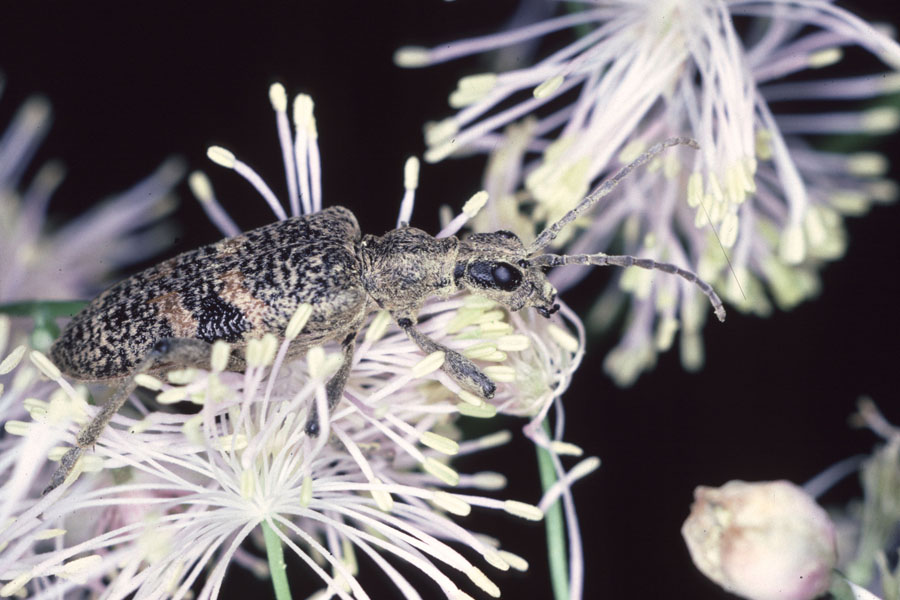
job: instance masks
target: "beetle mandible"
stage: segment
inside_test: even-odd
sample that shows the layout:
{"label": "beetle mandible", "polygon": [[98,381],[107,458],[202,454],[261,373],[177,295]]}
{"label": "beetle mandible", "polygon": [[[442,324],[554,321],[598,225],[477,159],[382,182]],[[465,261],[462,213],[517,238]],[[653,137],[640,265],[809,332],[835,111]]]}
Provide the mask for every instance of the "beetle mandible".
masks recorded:
{"label": "beetle mandible", "polygon": [[[676,274],[697,285],[710,301],[719,320],[726,318],[723,304],[711,287],[692,272],[670,264],[630,256],[541,254],[563,228],[609,193],[626,175],[671,145],[683,144],[697,149],[697,142],[687,138],[670,138],[656,145],[608,179],[527,247],[509,230],[438,239],[415,227],[403,226],[380,236],[362,235],[355,216],[344,207],[331,207],[313,214],[290,218],[184,253],[130,277],[109,288],[72,319],[50,350],[54,363],[70,378],[81,381],[122,381],[120,387],[76,437],[76,444],[65,453],[44,494],[63,483],[84,450],[94,445],[108,423],[134,389],[137,373],[162,373],[175,368],[208,366],[213,341],[224,340],[233,346],[227,369],[241,372],[245,366],[243,353],[247,340],[271,333],[281,337],[299,304],[310,303],[313,312],[299,336],[290,344],[289,355],[295,357],[314,345],[333,340],[342,342],[343,361],[325,387],[329,410],[341,400],[352,362],[356,337],[368,314],[377,307],[388,311],[396,323],[423,352],[444,351],[443,370],[461,387],[489,400],[497,386],[471,360],[427,337],[417,329],[417,315],[429,297],[444,297],[463,290],[488,297],[514,311],[531,306],[547,319],[559,309],[555,289],[545,275],[551,267],[572,264],[634,266]],[[321,417],[312,406],[305,429],[310,436],[318,435]]]}

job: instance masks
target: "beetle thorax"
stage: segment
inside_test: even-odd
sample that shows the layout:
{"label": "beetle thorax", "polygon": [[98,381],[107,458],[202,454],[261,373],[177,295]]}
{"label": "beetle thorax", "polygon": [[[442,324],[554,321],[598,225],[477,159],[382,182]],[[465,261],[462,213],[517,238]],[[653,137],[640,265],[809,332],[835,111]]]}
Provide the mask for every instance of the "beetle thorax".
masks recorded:
{"label": "beetle thorax", "polygon": [[446,296],[458,290],[454,282],[453,275],[460,241],[455,237],[438,239],[417,228],[407,227],[390,231],[381,237],[369,235],[365,236],[358,247],[363,268],[362,279],[367,293],[382,308],[397,314],[415,314],[428,298],[434,296]]}

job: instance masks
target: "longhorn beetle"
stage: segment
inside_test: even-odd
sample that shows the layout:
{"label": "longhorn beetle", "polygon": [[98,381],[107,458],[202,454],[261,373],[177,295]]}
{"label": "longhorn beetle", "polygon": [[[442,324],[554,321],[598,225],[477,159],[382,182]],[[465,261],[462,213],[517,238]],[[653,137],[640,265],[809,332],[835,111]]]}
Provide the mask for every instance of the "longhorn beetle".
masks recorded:
{"label": "longhorn beetle", "polygon": [[[308,302],[314,309],[301,334],[290,344],[289,355],[296,356],[314,345],[335,339],[341,342],[344,361],[326,385],[327,405],[331,410],[341,398],[351,367],[356,337],[367,316],[376,306],[388,311],[396,323],[423,352],[444,351],[443,370],[461,387],[489,400],[497,386],[471,360],[427,337],[416,328],[418,314],[428,297],[444,297],[463,289],[489,298],[514,311],[532,306],[547,319],[559,309],[555,289],[546,278],[546,270],[559,265],[635,266],[679,275],[697,286],[708,297],[720,321],[725,319],[724,305],[710,286],[691,272],[671,264],[629,256],[541,254],[563,228],[609,193],[626,175],[668,147],[679,144],[699,148],[694,140],[678,137],[658,143],[598,187],[560,220],[547,228],[527,247],[512,232],[475,233],[462,240],[454,236],[438,239],[417,228],[403,226],[380,236],[362,235],[355,216],[346,208],[334,206],[313,214],[289,218],[177,256],[126,279],[105,291],[72,319],[50,350],[54,362],[67,376],[79,381],[121,381],[115,393],[76,437],[76,445],[65,453],[44,494],[62,484],[85,449],[94,445],[105,427],[134,389],[136,373],[162,373],[175,368],[208,366],[213,341],[224,340],[233,346],[227,370],[242,371],[245,366],[243,353],[247,340],[271,333],[281,337],[297,306]],[[310,436],[318,435],[321,423],[313,405],[305,429]]]}

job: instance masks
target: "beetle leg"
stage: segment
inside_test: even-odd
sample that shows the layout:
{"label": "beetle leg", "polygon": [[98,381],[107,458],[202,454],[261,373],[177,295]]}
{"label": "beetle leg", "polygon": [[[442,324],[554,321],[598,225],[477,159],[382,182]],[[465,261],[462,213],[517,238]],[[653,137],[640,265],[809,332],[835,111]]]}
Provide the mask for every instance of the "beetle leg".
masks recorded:
{"label": "beetle leg", "polygon": [[445,360],[442,368],[458,385],[467,390],[475,393],[486,399],[492,398],[496,389],[496,384],[488,377],[471,361],[458,352],[452,350],[428,337],[417,329],[412,319],[406,318],[398,318],[397,323],[405,332],[410,339],[424,352],[428,354],[437,351],[445,352]]}
{"label": "beetle leg", "polygon": [[[333,410],[342,397],[345,386],[352,366],[356,337],[358,332],[354,331],[346,336],[342,342],[343,360],[342,364],[326,385],[326,392],[329,411]],[[320,433],[320,425],[319,418],[315,403],[313,401],[305,429],[307,435],[314,437]]]}
{"label": "beetle leg", "polygon": [[[64,482],[85,450],[93,447],[112,418],[124,404],[136,387],[135,376],[163,366],[171,365],[189,367],[201,367],[208,366],[211,353],[211,344],[200,340],[184,338],[167,338],[157,342],[137,366],[131,375],[125,378],[111,398],[107,400],[90,422],[87,423],[77,435],[75,445],[64,454],[60,461],[60,465],[52,475],[49,485],[43,490],[42,494],[47,494]],[[243,361],[238,357],[231,357],[228,368],[243,369]]]}

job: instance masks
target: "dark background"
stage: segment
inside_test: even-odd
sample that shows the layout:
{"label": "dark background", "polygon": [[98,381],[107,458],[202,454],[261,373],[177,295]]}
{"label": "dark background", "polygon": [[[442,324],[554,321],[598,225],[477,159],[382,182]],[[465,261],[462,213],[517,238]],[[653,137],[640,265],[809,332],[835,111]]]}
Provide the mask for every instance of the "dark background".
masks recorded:
{"label": "dark background", "polygon": [[[122,11],[112,3],[79,4],[38,2],[0,10],[0,66],[8,80],[0,106],[0,129],[28,95],[40,91],[53,102],[56,122],[34,165],[52,157],[64,159],[70,174],[50,206],[59,215],[72,214],[109,193],[129,187],[170,154],[182,154],[190,168],[203,168],[211,177],[220,199],[241,226],[248,229],[272,220],[272,214],[243,180],[209,163],[204,152],[211,143],[224,145],[246,160],[283,196],[283,172],[267,90],[272,81],[283,81],[291,96],[300,91],[314,95],[323,161],[324,203],[350,206],[367,232],[380,233],[393,226],[402,192],[402,166],[407,155],[422,153],[421,123],[450,114],[445,100],[459,75],[482,71],[474,58],[423,70],[402,70],[392,66],[392,52],[401,44],[431,44],[497,29],[512,12],[514,1],[395,0],[351,3],[305,2],[244,5],[148,3]],[[785,478],[801,483],[837,460],[871,450],[875,438],[846,424],[860,394],[870,394],[894,421],[900,423],[896,394],[899,320],[897,308],[898,208],[878,207],[866,218],[849,220],[850,249],[845,259],[824,269],[821,299],[762,321],[731,312],[725,325],[710,322],[705,333],[707,365],[700,374],[684,374],[674,351],[662,356],[656,369],[628,390],[619,390],[602,373],[601,360],[614,341],[597,339],[566,398],[569,422],[566,438],[603,459],[601,470],[575,487],[588,565],[585,598],[727,598],[693,568],[679,533],[696,484],[719,485],[730,479],[761,480]],[[498,536],[506,548],[524,555],[532,563],[529,575],[500,575],[485,567],[509,598],[550,598],[541,527],[476,511],[464,524]],[[444,203],[457,207],[480,187],[480,159],[423,166],[414,222],[427,230],[437,231],[436,207]],[[461,470],[501,470],[511,477],[509,496],[535,502],[540,497],[532,449],[522,441],[460,464]],[[219,235],[182,185],[181,236],[173,241],[171,254],[217,239]],[[234,565],[223,598],[243,597],[247,586],[256,585],[262,598],[271,590]],[[852,478],[824,497],[823,503],[842,503],[859,491]],[[292,576],[295,599],[309,595],[315,576],[300,570]],[[597,273],[579,291],[595,294],[606,276]],[[364,583],[378,580],[377,568],[364,566]],[[893,155],[897,142],[885,138],[880,150]],[[566,297],[574,306],[588,307],[587,298]],[[475,598],[487,596],[460,580]]]}

